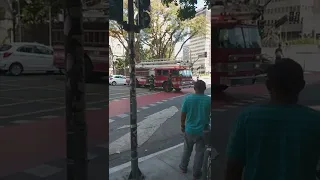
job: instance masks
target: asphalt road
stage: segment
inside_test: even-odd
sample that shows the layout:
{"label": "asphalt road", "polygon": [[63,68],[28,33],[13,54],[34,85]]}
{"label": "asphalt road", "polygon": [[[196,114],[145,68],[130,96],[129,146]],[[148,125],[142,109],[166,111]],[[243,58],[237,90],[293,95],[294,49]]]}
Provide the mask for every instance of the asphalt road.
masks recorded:
{"label": "asphalt road", "polygon": [[[252,86],[236,87],[228,89],[223,95],[214,97],[214,112],[213,117],[214,125],[213,129],[216,135],[214,139],[215,147],[222,154],[216,164],[216,179],[221,179],[222,174],[225,160],[224,152],[226,147],[230,131],[233,125],[234,120],[244,107],[253,104],[267,102],[269,97],[268,93],[264,85],[256,85]],[[144,123],[149,123],[145,120],[152,116],[153,118],[155,113],[163,111],[171,107],[175,107],[179,110],[174,115],[170,117],[159,127],[151,126],[149,128],[157,128],[151,136],[144,135],[150,133],[143,128],[137,129],[144,132],[138,135],[138,142],[141,141],[145,142],[138,147],[139,157],[143,157],[167,148],[174,146],[183,142],[183,138],[180,129],[180,110],[182,101],[185,95],[177,97],[156,103],[146,106],[149,109],[141,110],[138,115],[138,122],[142,122],[140,126]],[[115,116],[117,117],[110,117],[113,121],[109,127],[109,166],[110,168],[130,161],[130,146],[125,145],[126,141],[123,138],[129,131],[128,125],[130,121],[128,116],[124,117]],[[306,79],[308,84],[301,96],[301,102],[306,105],[315,105],[320,104],[320,97],[317,93],[320,89],[320,85],[318,84],[320,80],[318,73],[310,74],[306,72]],[[153,123],[157,120],[162,120],[156,118]],[[210,94],[209,89],[207,94]]]}
{"label": "asphalt road", "polygon": [[[20,124],[38,120],[54,118],[60,116],[64,116],[65,105],[64,98],[65,93],[64,84],[64,77],[60,75],[42,75],[37,74],[33,75],[25,75],[16,77],[8,76],[0,76],[0,126],[4,126],[10,124]],[[108,79],[104,79],[99,82],[90,84],[87,84],[86,88],[87,94],[86,98],[88,110],[106,108],[109,101],[125,98],[129,97],[129,86],[109,86]],[[137,91],[137,95],[151,94],[148,90],[139,88]]]}

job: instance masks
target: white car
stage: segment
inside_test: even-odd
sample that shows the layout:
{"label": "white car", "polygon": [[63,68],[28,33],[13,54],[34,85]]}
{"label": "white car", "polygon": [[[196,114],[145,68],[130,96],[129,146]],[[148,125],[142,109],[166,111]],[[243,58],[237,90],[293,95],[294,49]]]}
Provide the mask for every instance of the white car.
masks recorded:
{"label": "white car", "polygon": [[125,76],[121,75],[113,75],[109,76],[109,84],[114,86],[117,85],[126,85],[127,83],[127,78]]}
{"label": "white car", "polygon": [[16,43],[6,44],[0,45],[0,71],[7,72],[12,75],[17,76],[25,72],[52,72],[57,71],[53,64],[53,50],[52,48],[42,44],[36,43],[20,42],[22,43]]}

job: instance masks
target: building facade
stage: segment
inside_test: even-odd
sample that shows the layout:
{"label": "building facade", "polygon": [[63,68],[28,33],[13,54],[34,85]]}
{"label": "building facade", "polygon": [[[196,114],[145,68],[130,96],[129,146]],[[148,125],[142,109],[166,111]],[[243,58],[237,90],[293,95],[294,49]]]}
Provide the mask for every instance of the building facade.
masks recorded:
{"label": "building facade", "polygon": [[[205,35],[197,36],[193,38],[191,38],[188,45],[189,49],[189,55],[191,59],[192,60],[190,60],[193,64],[194,62],[193,69],[196,70],[201,73],[211,72],[211,51],[210,47],[211,43],[211,11],[207,9],[202,9],[197,12],[196,16],[204,15],[206,17],[207,21],[206,25],[207,29]],[[201,55],[206,52],[207,53],[207,57],[200,57],[199,59],[199,55]]]}
{"label": "building facade", "polygon": [[[320,0],[272,0],[268,5],[266,9],[264,17],[267,22],[266,23],[271,26],[273,24],[280,18],[285,15],[289,16],[290,12],[294,12],[294,16],[298,11],[300,14],[299,23],[287,23],[281,26],[279,30],[281,32],[283,40],[285,39],[288,40],[298,38],[302,36],[312,36],[314,33],[319,34],[320,32],[320,24],[316,21],[320,16]],[[263,3],[267,0],[262,0],[262,5]]]}
{"label": "building facade", "polygon": [[183,48],[182,57],[182,61],[187,62],[189,62],[190,56],[189,45],[185,44]]}

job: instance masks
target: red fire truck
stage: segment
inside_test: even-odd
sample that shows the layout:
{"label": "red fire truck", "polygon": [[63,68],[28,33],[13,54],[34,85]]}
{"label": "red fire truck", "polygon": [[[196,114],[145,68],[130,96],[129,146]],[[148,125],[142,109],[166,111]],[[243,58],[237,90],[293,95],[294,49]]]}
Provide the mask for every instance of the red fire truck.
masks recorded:
{"label": "red fire truck", "polygon": [[[108,75],[109,69],[109,57],[108,34],[108,24],[100,22],[83,22],[84,34],[84,48],[85,54],[84,54],[86,81],[91,82],[98,80],[102,77]],[[64,73],[65,69],[64,52],[64,40],[63,27],[63,23],[57,23],[53,25],[52,34],[52,38],[54,53],[54,66],[60,69],[61,73]]]}
{"label": "red fire truck", "polygon": [[[175,61],[164,59],[157,59],[153,60],[150,60],[146,62],[141,62],[136,65],[136,76],[137,86],[144,87],[149,86],[149,77],[154,74],[154,82],[156,88],[163,88],[167,92],[171,92],[174,88],[177,92],[185,88],[192,88],[193,84],[192,73],[188,65],[183,65],[180,61]],[[169,74],[171,74],[172,80],[172,84],[173,88],[169,88],[168,84],[168,80]]]}
{"label": "red fire truck", "polygon": [[256,11],[252,12],[248,9],[244,11],[239,10],[239,5],[236,9],[229,5],[227,8],[222,6],[223,7],[211,9],[211,54],[212,52],[211,61],[211,69],[212,87],[214,91],[220,92],[225,90],[230,86],[234,86],[251,85],[257,83],[264,82],[265,78],[265,74],[261,74],[260,68],[261,60],[261,39],[257,25],[257,21],[253,21],[253,16],[257,15]]}

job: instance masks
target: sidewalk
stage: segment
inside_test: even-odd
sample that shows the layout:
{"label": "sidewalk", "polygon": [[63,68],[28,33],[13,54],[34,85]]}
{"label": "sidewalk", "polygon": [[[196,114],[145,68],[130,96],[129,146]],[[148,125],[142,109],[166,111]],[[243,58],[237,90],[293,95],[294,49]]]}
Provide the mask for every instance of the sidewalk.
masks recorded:
{"label": "sidewalk", "polygon": [[[171,179],[188,180],[193,180],[192,171],[194,152],[192,153],[189,165],[187,174],[183,174],[179,168],[179,164],[181,159],[181,157],[183,150],[183,143],[177,145],[167,149],[158,152],[141,158],[139,158],[139,167],[141,171],[144,175],[146,180],[167,180],[169,176]],[[109,180],[127,180],[131,170],[131,166],[130,162],[129,162],[122,165],[115,167],[109,169]]]}

